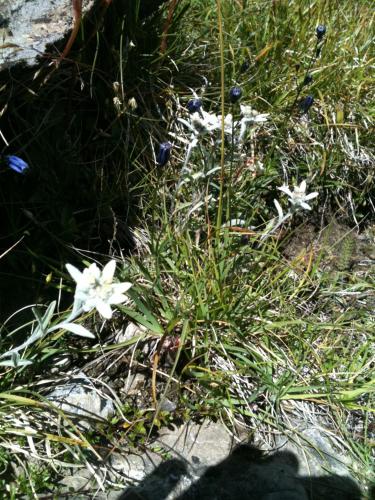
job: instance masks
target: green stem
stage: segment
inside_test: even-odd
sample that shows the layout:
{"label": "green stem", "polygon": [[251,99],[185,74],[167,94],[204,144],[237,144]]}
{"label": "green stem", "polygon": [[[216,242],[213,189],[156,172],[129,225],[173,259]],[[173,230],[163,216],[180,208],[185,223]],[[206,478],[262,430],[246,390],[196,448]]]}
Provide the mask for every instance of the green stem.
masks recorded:
{"label": "green stem", "polygon": [[232,188],[232,177],[233,173],[234,153],[234,109],[235,107],[233,103],[231,106],[232,121],[231,142],[231,153],[230,160],[229,181],[228,186],[227,215],[226,213],[227,220],[231,220],[231,210]]}
{"label": "green stem", "polygon": [[225,108],[225,93],[225,77],[224,70],[225,72],[224,61],[224,45],[223,36],[222,21],[221,0],[216,0],[218,13],[219,42],[220,54],[221,80],[221,152],[220,167],[221,165],[220,174],[220,187],[218,208],[216,228],[217,230],[217,235],[219,235],[222,222],[223,198],[225,174],[225,164],[224,160],[225,148],[224,118]]}

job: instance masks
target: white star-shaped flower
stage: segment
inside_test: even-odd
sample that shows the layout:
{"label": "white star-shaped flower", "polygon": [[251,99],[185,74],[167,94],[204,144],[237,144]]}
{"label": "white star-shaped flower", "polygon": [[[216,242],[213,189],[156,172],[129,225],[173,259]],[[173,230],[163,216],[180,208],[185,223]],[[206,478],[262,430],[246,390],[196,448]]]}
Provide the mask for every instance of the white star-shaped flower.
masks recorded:
{"label": "white star-shaped flower", "polygon": [[80,310],[87,312],[95,308],[104,318],[110,319],[113,313],[110,305],[120,304],[127,300],[125,293],[129,290],[132,284],[127,282],[121,283],[113,283],[113,279],[117,262],[111,260],[105,266],[101,272],[95,263],[92,264],[82,272],[74,266],[70,264],[66,264],[67,270],[76,283],[73,311]]}
{"label": "white star-shaped flower", "polygon": [[289,187],[284,185],[277,188],[283,192],[289,197],[289,201],[293,208],[297,209],[302,208],[307,210],[311,210],[310,205],[306,202],[317,197],[319,193],[315,192],[306,195],[306,189],[307,185],[305,180],[303,180],[300,185],[295,186],[292,192]]}
{"label": "white star-shaped flower", "polygon": [[240,143],[242,142],[248,127],[257,123],[262,123],[267,121],[269,114],[260,114],[248,105],[242,105],[241,103],[240,108],[241,112],[240,129],[238,140]]}
{"label": "white star-shaped flower", "polygon": [[[201,109],[191,115],[191,123],[196,132],[197,136],[201,132],[211,133],[217,130],[221,130],[222,124],[222,119],[221,115],[217,115],[213,113],[209,113]],[[226,134],[232,134],[232,121],[233,119],[231,114],[227,114],[224,119],[224,130]]]}

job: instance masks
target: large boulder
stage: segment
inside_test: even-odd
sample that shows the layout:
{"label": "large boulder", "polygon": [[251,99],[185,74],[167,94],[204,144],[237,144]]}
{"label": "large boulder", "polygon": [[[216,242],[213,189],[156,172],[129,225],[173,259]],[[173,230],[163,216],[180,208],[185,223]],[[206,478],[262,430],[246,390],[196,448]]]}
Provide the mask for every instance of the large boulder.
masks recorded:
{"label": "large boulder", "polygon": [[[47,46],[64,38],[73,25],[73,0],[35,0],[31,1],[25,0],[0,0],[0,71],[5,68],[10,67],[20,62],[30,65],[35,65],[37,57],[43,56]],[[91,9],[94,0],[82,1],[84,14]]]}
{"label": "large boulder", "polygon": [[[0,70],[10,67],[20,62],[30,65],[34,65],[39,57],[43,56],[48,50],[47,46],[62,40],[74,26],[74,0],[0,0]],[[142,0],[139,12],[139,18],[144,18],[156,11],[165,0]],[[112,2],[108,0],[82,0],[82,14],[84,15],[91,10],[93,6],[97,5],[99,9],[104,11]],[[116,0],[116,11],[121,15],[134,10],[130,0]],[[53,51],[55,57],[57,52]]]}

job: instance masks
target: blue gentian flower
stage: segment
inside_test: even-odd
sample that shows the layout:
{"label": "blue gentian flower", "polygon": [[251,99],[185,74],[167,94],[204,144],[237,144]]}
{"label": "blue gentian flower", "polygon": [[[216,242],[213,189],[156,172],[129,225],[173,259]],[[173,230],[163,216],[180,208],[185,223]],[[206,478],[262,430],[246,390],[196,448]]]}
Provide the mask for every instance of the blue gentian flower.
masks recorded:
{"label": "blue gentian flower", "polygon": [[235,86],[231,88],[229,92],[229,98],[231,103],[233,104],[237,102],[241,97],[242,93],[242,91],[240,87]]}
{"label": "blue gentian flower", "polygon": [[13,155],[9,155],[5,157],[5,158],[9,167],[10,168],[16,172],[22,174],[25,170],[29,168],[29,165],[23,160],[17,156]]}
{"label": "blue gentian flower", "polygon": [[306,97],[300,102],[300,109],[304,112],[302,113],[307,113],[311,107],[314,101],[314,100],[313,96],[310,95]]}
{"label": "blue gentian flower", "polygon": [[326,26],[324,25],[318,25],[316,29],[316,35],[318,40],[322,40],[326,32]]}
{"label": "blue gentian flower", "polygon": [[169,142],[164,142],[160,144],[159,148],[159,152],[156,158],[156,163],[160,166],[165,166],[168,161],[170,157],[170,154],[172,146]]}
{"label": "blue gentian flower", "polygon": [[194,113],[198,111],[199,111],[202,106],[202,102],[201,99],[195,98],[190,100],[189,100],[187,104],[187,108],[189,112],[190,113]]}

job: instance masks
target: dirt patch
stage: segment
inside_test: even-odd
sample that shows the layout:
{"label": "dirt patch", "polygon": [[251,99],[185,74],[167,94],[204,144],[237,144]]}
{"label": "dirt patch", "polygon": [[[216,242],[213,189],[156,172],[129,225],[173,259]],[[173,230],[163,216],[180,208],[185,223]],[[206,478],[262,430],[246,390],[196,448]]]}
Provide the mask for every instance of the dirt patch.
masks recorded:
{"label": "dirt patch", "polygon": [[313,264],[317,264],[320,270],[328,270],[347,271],[352,270],[364,272],[374,268],[375,262],[375,225],[369,226],[364,232],[358,232],[356,228],[353,229],[333,219],[330,224],[320,230],[312,224],[307,223],[299,227],[295,232],[292,237],[287,240],[283,249],[283,255],[295,271],[304,271]]}

